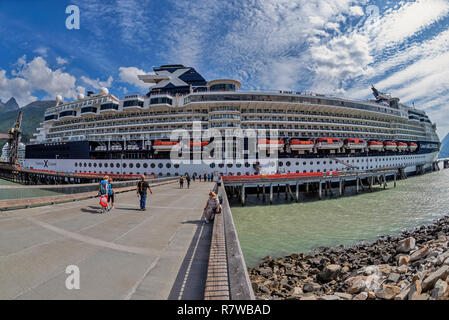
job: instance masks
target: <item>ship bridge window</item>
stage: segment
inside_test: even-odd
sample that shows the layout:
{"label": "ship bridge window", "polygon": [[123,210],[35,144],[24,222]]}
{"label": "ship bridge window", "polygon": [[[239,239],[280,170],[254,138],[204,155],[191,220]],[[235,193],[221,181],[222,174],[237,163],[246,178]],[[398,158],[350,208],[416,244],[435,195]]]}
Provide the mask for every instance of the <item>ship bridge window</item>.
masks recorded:
{"label": "ship bridge window", "polygon": [[140,100],[127,100],[129,101],[125,101],[123,105],[124,108],[131,107],[136,107],[134,106],[142,107],[144,106],[144,102]]}
{"label": "ship bridge window", "polygon": [[173,100],[167,97],[159,97],[157,98],[152,98],[150,99],[150,103],[151,105],[158,104],[167,104],[171,105]]}
{"label": "ship bridge window", "polygon": [[236,91],[236,87],[235,84],[224,83],[222,84],[217,84],[210,86],[210,91]]}
{"label": "ship bridge window", "polygon": [[119,106],[118,104],[112,103],[108,103],[106,104],[102,104],[100,108],[100,111],[111,110],[118,110]]}

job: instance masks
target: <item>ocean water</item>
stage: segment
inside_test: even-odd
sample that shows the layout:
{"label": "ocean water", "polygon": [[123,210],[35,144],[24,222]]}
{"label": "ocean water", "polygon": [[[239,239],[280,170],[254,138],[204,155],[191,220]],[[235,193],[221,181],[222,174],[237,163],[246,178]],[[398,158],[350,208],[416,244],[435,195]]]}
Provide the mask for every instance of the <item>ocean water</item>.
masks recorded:
{"label": "ocean water", "polygon": [[[358,196],[353,195],[319,201],[315,200],[298,203],[286,202],[282,193],[279,200],[275,200],[273,205],[260,205],[262,200],[257,200],[256,196],[250,196],[247,200],[247,206],[241,207],[236,203],[232,203],[232,211],[243,253],[248,267],[254,267],[266,256],[280,257],[294,253],[305,253],[321,246],[353,245],[363,240],[370,241],[382,235],[397,234],[403,230],[429,223],[438,218],[449,213],[449,169],[420,176],[413,177],[397,182],[397,187],[393,189],[393,182],[389,182],[387,190],[379,189],[373,193],[366,192]],[[347,188],[349,194],[355,193]],[[275,201],[284,202],[279,205]]]}
{"label": "ocean water", "polygon": [[[60,195],[61,193],[55,191],[38,189],[32,188],[34,189],[27,188],[26,186],[22,186],[24,188],[16,189],[18,188],[10,189],[6,189],[0,188],[0,200],[5,200],[20,199],[38,197],[49,196]],[[21,186],[21,185],[16,183],[10,182],[6,180],[0,179],[0,186]]]}

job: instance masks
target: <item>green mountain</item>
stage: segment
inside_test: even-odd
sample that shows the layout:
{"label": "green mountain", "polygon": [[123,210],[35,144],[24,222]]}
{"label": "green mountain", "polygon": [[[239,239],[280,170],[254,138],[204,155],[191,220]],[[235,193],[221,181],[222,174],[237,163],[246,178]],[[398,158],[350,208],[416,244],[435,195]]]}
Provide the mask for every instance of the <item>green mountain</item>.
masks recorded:
{"label": "green mountain", "polygon": [[[25,106],[20,109],[23,111],[22,130],[22,142],[27,143],[36,131],[36,129],[44,119],[44,114],[46,109],[56,105],[56,101],[36,101]],[[0,133],[7,133],[9,129],[13,127],[17,119],[18,111],[20,110],[8,110],[9,108],[5,109],[0,107]],[[12,105],[10,103],[10,108]]]}

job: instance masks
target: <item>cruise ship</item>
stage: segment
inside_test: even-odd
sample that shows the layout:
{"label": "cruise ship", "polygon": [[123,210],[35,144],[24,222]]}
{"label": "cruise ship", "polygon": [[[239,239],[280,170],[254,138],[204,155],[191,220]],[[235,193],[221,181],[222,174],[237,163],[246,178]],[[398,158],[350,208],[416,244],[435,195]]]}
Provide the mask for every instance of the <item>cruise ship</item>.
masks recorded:
{"label": "cruise ship", "polygon": [[282,173],[336,172],[349,169],[364,171],[385,168],[402,168],[408,173],[430,168],[440,149],[440,143],[435,126],[424,112],[401,103],[399,99],[383,93],[372,87],[374,98],[370,100],[358,100],[306,92],[286,91],[244,91],[239,81],[228,79],[206,81],[194,68],[181,65],[165,65],[153,69],[154,73],[137,76],[150,87],[148,93],[116,97],[103,87],[98,93],[90,92],[85,96],[80,94],[75,101],[65,103],[59,95],[57,105],[46,110],[44,119],[26,148],[24,167],[34,169],[62,172],[114,174],[142,174],[159,177],[185,175],[244,175]]}

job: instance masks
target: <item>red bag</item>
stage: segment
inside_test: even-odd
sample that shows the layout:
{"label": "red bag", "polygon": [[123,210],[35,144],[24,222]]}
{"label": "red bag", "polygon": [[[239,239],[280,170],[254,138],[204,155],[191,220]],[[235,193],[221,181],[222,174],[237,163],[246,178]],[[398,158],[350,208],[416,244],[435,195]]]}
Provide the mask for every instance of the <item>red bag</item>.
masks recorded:
{"label": "red bag", "polygon": [[105,207],[105,209],[108,205],[108,197],[106,195],[102,195],[104,196],[101,196],[99,204],[103,207]]}

